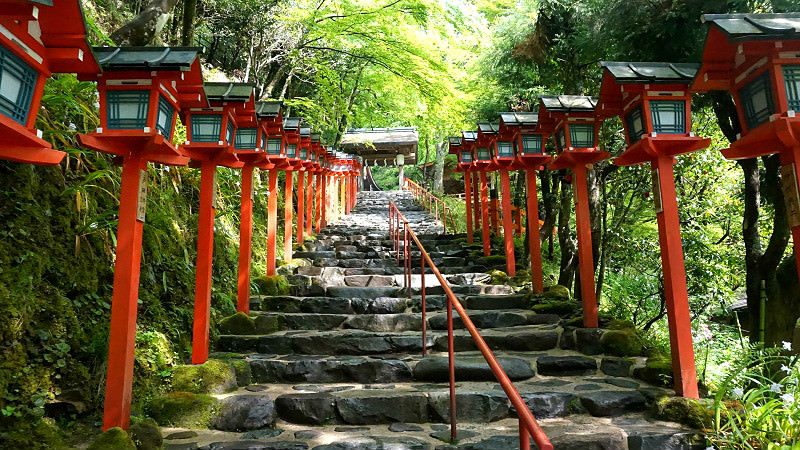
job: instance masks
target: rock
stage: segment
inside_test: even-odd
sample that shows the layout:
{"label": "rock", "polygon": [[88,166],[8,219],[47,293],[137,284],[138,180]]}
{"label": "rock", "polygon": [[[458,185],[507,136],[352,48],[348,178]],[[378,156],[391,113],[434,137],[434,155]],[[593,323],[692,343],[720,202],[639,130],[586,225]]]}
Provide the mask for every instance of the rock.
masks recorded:
{"label": "rock", "polygon": [[255,332],[252,334],[270,334],[284,329],[283,317],[275,315],[257,315],[254,321]]}
{"label": "rock", "polygon": [[181,431],[168,434],[164,439],[167,440],[178,440],[189,439],[193,438],[198,437],[198,433],[194,431],[188,430],[186,431]]}
{"label": "rock", "polygon": [[[436,431],[429,434],[432,437],[443,442],[450,443],[451,441],[451,431],[448,427],[443,430]],[[473,431],[456,428],[456,442],[461,441],[475,437],[480,434],[474,431]]]}
{"label": "rock", "polygon": [[327,393],[317,393],[313,394],[287,394],[277,397],[275,401],[276,410],[280,418],[289,422],[302,424],[319,425],[331,422],[335,419],[335,400],[333,396]]}
{"label": "rock", "polygon": [[[459,356],[455,361],[456,380],[461,381],[495,381],[494,375],[483,357]],[[426,381],[449,381],[449,362],[447,357],[428,356],[417,363],[413,370],[415,380]],[[498,357],[498,361],[511,380],[523,380],[533,377],[534,374],[529,361],[521,358],[511,357]]]}
{"label": "rock", "polygon": [[574,314],[580,310],[581,306],[577,302],[570,300],[545,300],[535,304],[531,308],[534,312],[545,314],[556,314],[562,316],[568,316]]}
{"label": "rock", "polygon": [[655,411],[654,416],[659,419],[683,424],[696,429],[703,429],[711,426],[713,415],[713,409],[711,405],[697,400],[680,397],[665,397],[658,400],[654,406]]}
{"label": "rock", "polygon": [[615,356],[627,357],[638,356],[642,354],[642,342],[635,329],[628,328],[617,330],[608,330],[601,337],[600,342],[603,353]]}
{"label": "rock", "polygon": [[246,394],[242,395],[235,395],[224,399],[217,413],[212,422],[212,426],[216,429],[224,431],[242,431],[253,430],[272,426],[275,422],[275,406],[273,401],[268,395],[262,394]]}
{"label": "rock", "polygon": [[563,417],[571,413],[570,403],[576,398],[573,394],[562,392],[551,392],[547,393],[530,393],[522,394],[523,399],[537,419],[541,419]]}
{"label": "rock", "polygon": [[321,435],[322,435],[322,431],[312,430],[302,430],[294,432],[294,436],[296,439],[309,440],[315,439]]}
{"label": "rock", "polygon": [[242,312],[237,312],[236,314],[222,319],[218,326],[220,334],[239,335],[251,335],[256,334],[256,328],[255,321],[246,314]]}
{"label": "rock", "polygon": [[636,367],[633,372],[634,376],[656,386],[671,387],[673,383],[673,374],[671,358],[659,355],[648,358],[644,367]]}
{"label": "rock", "polygon": [[585,391],[596,390],[602,388],[602,386],[597,384],[589,383],[587,384],[576,385],[574,388],[575,391]]}
{"label": "rock", "polygon": [[133,441],[129,435],[122,428],[115,427],[108,430],[102,434],[88,446],[87,450],[137,450]]}
{"label": "rock", "polygon": [[237,440],[239,441],[218,442],[212,443],[203,449],[212,450],[308,450],[307,444],[300,442],[266,442],[259,440]]}
{"label": "rock", "polygon": [[137,421],[131,425],[128,431],[137,449],[138,450],[158,450],[162,448],[163,440],[159,426],[151,419],[144,419],[146,420]]}
{"label": "rock", "polygon": [[[502,392],[485,393],[481,392],[456,392],[456,401],[457,418],[467,422],[486,423],[509,417],[509,406],[507,398]],[[429,402],[432,410],[435,415],[432,419],[449,423],[450,417],[449,392],[445,391],[429,392]]]}
{"label": "rock", "polygon": [[332,297],[349,298],[373,299],[381,297],[397,297],[400,292],[400,288],[394,287],[361,287],[339,286],[332,286],[327,288],[327,294]]}
{"label": "rock", "polygon": [[620,377],[627,377],[631,375],[631,368],[634,364],[631,360],[623,358],[607,357],[602,359],[600,368],[605,374]]}
{"label": "rock", "polygon": [[247,440],[257,439],[261,440],[276,437],[282,434],[284,430],[278,429],[271,428],[267,429],[263,429],[250,431],[242,434],[241,438]]}
{"label": "rock", "polygon": [[262,295],[271,296],[287,295],[290,289],[290,285],[285,276],[279,275],[272,276],[264,276],[254,279],[253,282],[256,292]]}
{"label": "rock", "polygon": [[487,271],[487,275],[490,277],[489,284],[501,285],[509,283],[509,278],[505,271],[495,269]]}
{"label": "rock", "polygon": [[171,392],[152,399],[146,409],[147,413],[161,426],[165,426],[189,428],[208,428],[219,406],[219,400],[209,395],[184,392]]}
{"label": "rock", "polygon": [[235,369],[225,361],[214,359],[210,359],[204,363],[197,365],[181,365],[173,367],[172,379],[173,391],[197,393],[223,393],[236,389],[237,385],[237,379]]}
{"label": "rock", "polygon": [[368,315],[355,315],[350,317],[344,322],[343,327],[348,328],[379,332],[412,331],[421,330],[422,326],[421,316],[413,314],[372,314]]}
{"label": "rock", "polygon": [[424,430],[421,426],[414,424],[409,424],[398,422],[393,423],[389,426],[389,430],[393,432],[420,432]]}
{"label": "rock", "polygon": [[596,328],[578,328],[575,333],[576,337],[576,349],[582,353],[589,355],[596,355],[602,353],[603,349],[600,343],[602,337],[605,332],[604,330]]}
{"label": "rock", "polygon": [[588,375],[596,373],[597,369],[597,361],[592,358],[580,356],[542,356],[537,359],[537,372],[539,375],[558,376],[565,376]]}
{"label": "rock", "polygon": [[[590,433],[584,432],[571,432],[555,435],[551,441],[555,448],[559,450],[628,450],[626,435],[620,430],[615,428],[594,430]],[[665,450],[654,446],[651,450]]]}
{"label": "rock", "polygon": [[546,298],[562,300],[568,300],[572,297],[570,291],[567,287],[560,285],[546,286],[542,295],[542,296]]}
{"label": "rock", "polygon": [[398,422],[421,423],[428,422],[428,400],[423,393],[400,392],[394,391],[348,391],[340,394],[336,401],[336,407],[339,414],[345,423],[357,425]]}
{"label": "rock", "polygon": [[581,394],[580,399],[582,404],[591,415],[603,417],[620,415],[628,412],[639,411],[645,408],[646,401],[643,395],[637,391],[600,391]]}

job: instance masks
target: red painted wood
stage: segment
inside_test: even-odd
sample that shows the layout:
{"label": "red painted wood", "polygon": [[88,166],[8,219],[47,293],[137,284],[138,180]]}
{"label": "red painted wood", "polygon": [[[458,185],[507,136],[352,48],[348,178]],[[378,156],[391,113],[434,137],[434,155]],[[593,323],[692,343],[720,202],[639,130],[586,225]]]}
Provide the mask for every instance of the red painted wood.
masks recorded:
{"label": "red painted wood", "polygon": [[111,312],[108,362],[104,406],[103,429],[107,430],[114,427],[128,428],[130,421],[130,410],[132,391],[135,342],[143,224],[137,218],[141,173],[146,167],[146,161],[136,156],[130,156],[123,159],[117,242]]}
{"label": "red painted wood", "polygon": [[662,211],[657,214],[666,299],[674,377],[674,387],[678,395],[695,399],[699,398],[697,383],[693,343],[691,331],[691,317],[689,307],[677,201],[673,171],[674,157],[661,157],[652,163],[652,167],[658,170],[658,180],[660,188]]}
{"label": "red painted wood", "polygon": [[536,178],[536,171],[532,170],[526,170],[527,196],[527,219],[528,225],[527,234],[531,264],[532,289],[536,293],[543,293],[543,274],[541,254],[541,244],[539,228],[538,204]]}
{"label": "red painted wood", "polygon": [[243,167],[241,175],[242,179],[240,214],[240,245],[238,265],[237,290],[237,311],[249,314],[250,278],[252,247],[253,218],[252,214],[253,208],[253,199],[252,194],[254,165],[247,164]]}
{"label": "red painted wood", "polygon": [[481,228],[481,222],[482,214],[480,204],[481,206],[480,197],[480,188],[479,173],[476,171],[472,173],[473,181],[472,185],[473,189],[472,195],[473,197],[473,201],[474,225],[476,230]]}
{"label": "red painted wood", "polygon": [[306,208],[305,215],[306,213],[305,227],[305,236],[310,237],[312,233],[313,223],[313,198],[312,196],[315,191],[313,184],[313,177],[314,175],[311,171],[307,172],[306,191],[305,193],[306,197]]}
{"label": "red painted wood", "polygon": [[502,219],[506,261],[506,272],[509,277],[514,277],[516,274],[516,266],[514,246],[514,229],[512,217],[512,206],[511,199],[510,182],[508,170],[500,170],[502,197],[502,206],[503,214]]}
{"label": "red painted wood", "polygon": [[276,248],[277,218],[277,201],[278,197],[277,180],[277,169],[269,170],[268,177],[268,190],[269,188],[268,203],[267,234],[267,276],[273,276],[276,272]]}
{"label": "red painted wood", "polygon": [[464,172],[465,198],[465,212],[466,220],[467,242],[468,244],[472,244],[474,240],[473,218],[472,205],[472,187],[471,178],[472,176],[470,172]]}
{"label": "red painted wood", "polygon": [[301,246],[304,242],[304,234],[305,226],[304,222],[305,214],[305,198],[306,194],[305,189],[305,172],[299,171],[297,175],[297,224],[296,228],[297,242]]}
{"label": "red painted wood", "polygon": [[288,262],[292,259],[293,225],[293,171],[289,170],[285,170],[285,177],[284,202],[284,239],[283,260]]}
{"label": "red painted wood", "polygon": [[203,364],[208,360],[212,269],[214,232],[214,220],[215,210],[214,199],[216,164],[208,161],[201,164],[200,205],[198,215],[198,231],[197,254],[193,332],[192,364]]}
{"label": "red painted wood", "polygon": [[330,177],[323,173],[321,186],[322,186],[321,192],[320,211],[320,222],[319,227],[324,228],[327,226],[328,211],[329,201],[329,186]]}
{"label": "red painted wood", "polygon": [[488,187],[487,183],[486,172],[480,170],[479,174],[480,182],[480,200],[481,220],[484,225],[482,228],[483,251],[485,256],[489,256],[491,253],[491,245],[489,231],[490,233],[489,222]]}
{"label": "red painted wood", "polygon": [[578,242],[578,251],[581,292],[584,314],[584,328],[598,328],[598,308],[594,286],[595,283],[589,205],[587,181],[587,168],[583,165],[577,165],[572,168],[573,174],[573,183],[576,201],[575,211]]}
{"label": "red painted wood", "polygon": [[321,217],[322,215],[322,200],[324,197],[324,181],[322,173],[316,173],[315,192],[315,216],[314,221],[317,234],[320,232],[322,223]]}

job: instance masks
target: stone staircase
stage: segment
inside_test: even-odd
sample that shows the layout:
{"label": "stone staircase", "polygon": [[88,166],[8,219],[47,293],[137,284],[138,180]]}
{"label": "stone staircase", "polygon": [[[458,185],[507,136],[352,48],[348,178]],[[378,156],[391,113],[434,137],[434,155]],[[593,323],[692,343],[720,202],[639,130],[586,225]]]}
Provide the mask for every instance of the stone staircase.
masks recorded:
{"label": "stone staircase", "polygon": [[[441,228],[403,192],[363,192],[353,213],[325,229],[294,256],[310,260],[311,265],[296,268],[288,277],[292,285],[292,296],[254,297],[251,303],[254,333],[221,335],[216,343],[217,357],[244,360],[249,368],[249,378],[234,391],[219,395],[232,418],[217,430],[164,429],[166,449],[370,449],[505,450],[518,448],[517,416],[459,318],[455,318],[458,444],[449,443],[447,333],[444,292],[431,274],[414,274],[410,299],[402,287],[403,278],[388,241],[388,200],[395,200],[463,303],[491,348],[557,449],[703,449],[697,432],[676,423],[652,420],[648,411],[655,400],[672,392],[631,377],[645,359],[604,355],[603,331],[569,327],[566,316],[533,311],[530,306],[538,300],[509,286],[487,284],[487,260],[472,256],[480,247],[458,241],[464,236],[439,235]],[[422,358],[421,276],[426,277],[428,355]]]}

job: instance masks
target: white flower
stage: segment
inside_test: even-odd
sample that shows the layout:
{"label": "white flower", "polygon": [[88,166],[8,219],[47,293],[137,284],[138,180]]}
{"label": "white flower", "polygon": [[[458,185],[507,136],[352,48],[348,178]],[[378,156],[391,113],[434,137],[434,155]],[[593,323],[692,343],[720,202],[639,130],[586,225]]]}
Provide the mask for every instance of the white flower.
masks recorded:
{"label": "white flower", "polygon": [[789,374],[792,372],[792,369],[787,366],[785,364],[781,366],[781,371],[783,371]]}
{"label": "white flower", "polygon": [[744,392],[742,388],[737,387],[732,390],[732,395],[733,393],[734,397],[739,398],[743,396]]}
{"label": "white flower", "polygon": [[781,398],[785,404],[791,404],[795,402],[795,398],[792,394],[788,393],[781,395]]}
{"label": "white flower", "polygon": [[777,393],[780,393],[782,389],[781,390],[782,386],[780,383],[772,383],[772,385],[770,387],[770,391]]}
{"label": "white flower", "polygon": [[69,123],[68,127],[71,131],[75,131],[77,130],[77,126],[73,123]]}
{"label": "white flower", "polygon": [[787,351],[792,351],[792,343],[787,341],[783,341],[782,344],[783,349]]}

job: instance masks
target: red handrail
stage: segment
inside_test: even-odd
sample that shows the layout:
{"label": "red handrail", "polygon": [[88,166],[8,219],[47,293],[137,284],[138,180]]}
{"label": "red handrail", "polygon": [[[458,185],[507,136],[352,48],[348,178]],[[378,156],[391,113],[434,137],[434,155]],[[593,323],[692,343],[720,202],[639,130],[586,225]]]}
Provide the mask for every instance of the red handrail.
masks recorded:
{"label": "red handrail", "polygon": [[[416,196],[417,201],[431,213],[436,219],[442,221],[444,232],[447,233],[447,223],[448,217],[454,220],[453,216],[450,209],[443,200],[410,179],[404,178],[404,182],[402,188],[411,192]],[[452,229],[455,230],[455,222]]]}
{"label": "red handrail", "polygon": [[389,203],[389,233],[397,253],[397,260],[400,260],[401,223],[402,225],[402,246],[404,261],[404,283],[408,293],[411,293],[411,262],[410,245],[412,240],[420,252],[422,299],[422,354],[426,355],[426,315],[425,266],[428,265],[444,290],[447,300],[448,346],[450,401],[451,440],[455,440],[457,435],[456,424],[456,408],[453,318],[452,311],[455,309],[479,350],[487,362],[492,372],[516,410],[519,417],[520,450],[530,450],[530,440],[531,436],[540,450],[553,450],[553,446],[504,370],[499,363],[462,305],[410,226],[408,221],[393,201]]}

